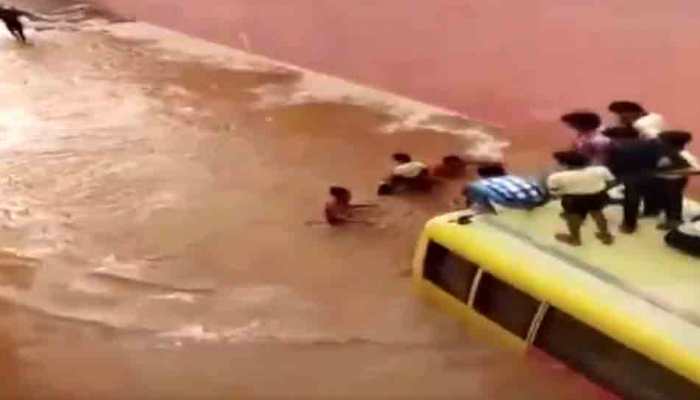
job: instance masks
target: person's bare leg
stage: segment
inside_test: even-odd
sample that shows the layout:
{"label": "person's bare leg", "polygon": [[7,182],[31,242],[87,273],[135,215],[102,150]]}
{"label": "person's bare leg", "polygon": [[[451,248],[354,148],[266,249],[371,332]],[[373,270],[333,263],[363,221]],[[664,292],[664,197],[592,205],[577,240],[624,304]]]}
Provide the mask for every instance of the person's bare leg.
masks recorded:
{"label": "person's bare leg", "polygon": [[608,245],[613,243],[613,237],[609,231],[608,226],[607,220],[605,216],[602,211],[592,211],[591,216],[597,226],[598,230],[596,237],[604,244]]}
{"label": "person's bare leg", "polygon": [[560,241],[574,246],[578,246],[582,244],[581,243],[580,230],[584,220],[582,216],[575,214],[566,214],[565,218],[567,226],[569,233],[565,234],[560,233],[555,235],[555,238]]}
{"label": "person's bare leg", "polygon": [[22,43],[26,43],[27,41],[23,31],[23,27],[21,25],[14,29],[16,29],[16,32],[19,39]]}
{"label": "person's bare leg", "polygon": [[18,36],[16,31],[13,29],[9,27],[7,27],[8,32],[10,33],[15,40],[19,41],[21,40]]}

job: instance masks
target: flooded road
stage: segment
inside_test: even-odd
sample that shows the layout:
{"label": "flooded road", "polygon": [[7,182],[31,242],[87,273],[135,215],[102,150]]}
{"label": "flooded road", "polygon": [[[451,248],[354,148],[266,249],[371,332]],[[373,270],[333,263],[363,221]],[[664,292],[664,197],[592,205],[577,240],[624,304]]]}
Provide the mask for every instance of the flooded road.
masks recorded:
{"label": "flooded road", "polygon": [[[632,5],[628,0],[536,0],[525,2],[506,0],[441,0],[408,3],[404,0],[338,2],[333,0],[241,0],[229,1],[205,0],[194,3],[186,0],[98,0],[128,15],[222,43],[385,89],[504,126],[508,135],[542,145],[563,132],[557,118],[563,109],[589,107],[603,110],[612,99],[638,99],[666,116],[677,127],[700,132],[700,116],[695,110],[696,87],[700,84],[698,46],[700,3],[690,0],[639,0]],[[514,162],[520,165],[528,164],[528,156],[513,149]],[[695,150],[700,149],[700,141],[695,141]]]}
{"label": "flooded road", "polygon": [[[417,235],[426,218],[449,209],[460,184],[445,185],[434,198],[400,198],[379,200],[381,228],[350,227],[342,230],[305,226],[304,221],[318,219],[329,183],[351,186],[357,199],[372,199],[376,183],[390,165],[387,155],[399,148],[431,161],[454,149],[498,157],[495,129],[426,105],[135,22],[118,23],[87,7],[64,9],[62,22],[35,24],[29,36],[34,45],[22,48],[5,36],[0,37],[0,67],[4,76],[0,101],[0,157],[4,171],[0,183],[0,372],[13,378],[0,383],[2,398],[34,399],[213,398],[355,398],[578,399],[588,392],[558,367],[534,364],[482,339],[468,337],[460,325],[413,297],[406,274]],[[57,5],[35,2],[31,6],[51,10]]]}

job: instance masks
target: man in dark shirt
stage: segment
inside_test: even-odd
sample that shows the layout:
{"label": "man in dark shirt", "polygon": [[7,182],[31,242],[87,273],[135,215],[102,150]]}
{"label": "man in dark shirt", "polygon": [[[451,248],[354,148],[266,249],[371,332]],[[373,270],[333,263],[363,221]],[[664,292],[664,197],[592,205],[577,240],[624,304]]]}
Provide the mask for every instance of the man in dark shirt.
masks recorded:
{"label": "man in dark shirt", "polygon": [[633,139],[625,141],[612,148],[608,167],[616,177],[625,187],[625,192],[623,205],[624,209],[624,218],[620,230],[624,233],[632,233],[636,231],[642,194],[649,185],[654,182],[653,174],[661,170],[670,170],[688,167],[688,163],[680,155],[678,150],[660,138],[652,140],[641,140]]}

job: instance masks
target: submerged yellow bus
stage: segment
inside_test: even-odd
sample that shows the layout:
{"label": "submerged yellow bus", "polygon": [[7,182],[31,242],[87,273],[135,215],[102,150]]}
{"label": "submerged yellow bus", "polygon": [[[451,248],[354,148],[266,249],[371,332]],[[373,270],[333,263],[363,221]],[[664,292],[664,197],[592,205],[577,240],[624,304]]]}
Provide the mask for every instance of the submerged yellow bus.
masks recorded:
{"label": "submerged yellow bus", "polygon": [[[532,211],[503,209],[496,215],[471,216],[469,211],[456,212],[436,217],[427,223],[417,245],[413,268],[414,283],[420,293],[467,323],[484,327],[526,352],[546,353],[605,389],[625,399],[700,399],[700,260],[668,247],[653,220],[641,220],[638,232],[632,235],[616,235],[616,243],[608,247],[595,240],[591,221],[583,229],[583,246],[573,247],[557,242],[553,235],[565,229],[559,202],[551,202]],[[605,210],[612,227],[621,221],[620,207],[609,207]],[[698,203],[687,202],[688,213],[700,214]]]}

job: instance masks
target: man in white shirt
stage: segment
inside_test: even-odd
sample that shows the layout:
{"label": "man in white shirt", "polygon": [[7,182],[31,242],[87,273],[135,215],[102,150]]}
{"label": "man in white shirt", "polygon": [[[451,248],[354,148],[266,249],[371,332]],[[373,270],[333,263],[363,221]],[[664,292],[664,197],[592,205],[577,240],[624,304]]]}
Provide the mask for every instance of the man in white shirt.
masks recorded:
{"label": "man in white shirt", "polygon": [[430,178],[427,164],[422,162],[412,160],[411,156],[405,153],[396,153],[391,156],[398,164],[393,169],[391,174],[387,180],[380,183],[378,190],[378,195],[384,195],[393,194],[405,190],[429,191],[432,186],[433,182]]}
{"label": "man in white shirt", "polygon": [[606,166],[589,166],[591,161],[583,155],[574,151],[554,152],[554,157],[560,164],[568,169],[561,172],[554,173],[547,178],[547,185],[550,195],[562,197],[562,206],[569,233],[555,235],[556,239],[565,243],[576,246],[581,245],[580,229],[587,216],[590,214],[599,229],[595,236],[604,244],[612,244],[613,238],[609,231],[607,221],[602,211],[607,205],[609,201],[607,191],[616,180]]}

